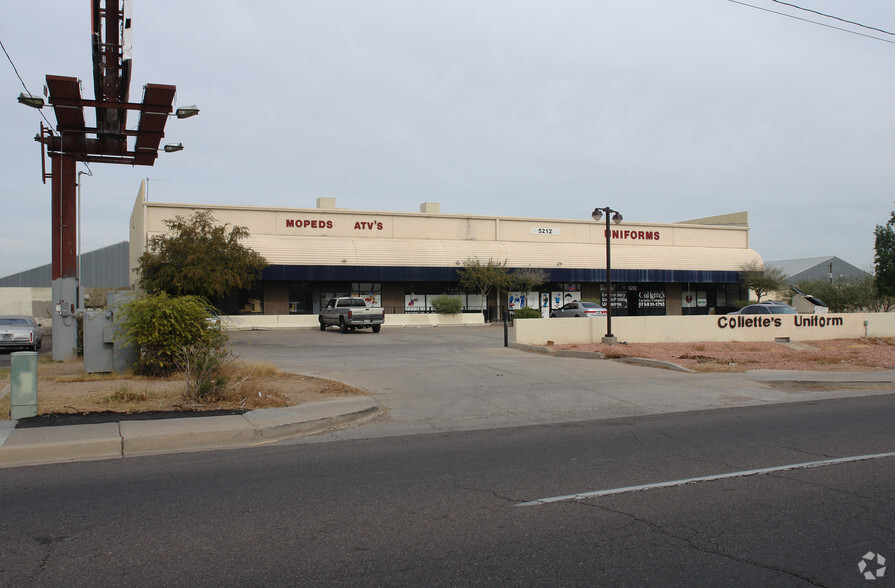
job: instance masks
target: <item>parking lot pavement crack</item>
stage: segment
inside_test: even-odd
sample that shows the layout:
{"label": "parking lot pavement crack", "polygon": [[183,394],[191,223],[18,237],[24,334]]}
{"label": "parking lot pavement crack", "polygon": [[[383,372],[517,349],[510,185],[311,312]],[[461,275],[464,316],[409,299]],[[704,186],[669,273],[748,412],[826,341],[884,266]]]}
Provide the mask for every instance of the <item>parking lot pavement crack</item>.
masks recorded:
{"label": "parking lot pavement crack", "polygon": [[784,449],[788,450],[814,458],[833,459],[839,456],[822,452],[810,451],[786,445],[774,444],[770,446],[775,449]]}
{"label": "parking lot pavement crack", "polygon": [[481,489],[477,488],[463,487],[459,487],[460,490],[482,494],[488,494],[504,501],[510,502],[515,505],[516,504],[523,501],[518,499],[503,495],[498,492],[494,490]]}
{"label": "parking lot pavement crack", "polygon": [[35,540],[41,545],[46,546],[46,551],[41,561],[38,565],[31,577],[29,584],[39,584],[38,578],[45,570],[51,558],[56,550],[56,546],[60,543],[72,540],[75,537],[67,536],[53,536],[49,537],[35,537]]}
{"label": "parking lot pavement crack", "polygon": [[798,572],[752,560],[729,553],[716,546],[702,545],[687,537],[673,531],[655,522],[628,512],[612,508],[592,501],[580,500],[573,504],[598,509],[627,517],[639,523],[647,526],[661,534],[684,543],[689,547],[700,552],[725,558],[735,562],[787,575],[815,586],[827,586],[817,580]]}

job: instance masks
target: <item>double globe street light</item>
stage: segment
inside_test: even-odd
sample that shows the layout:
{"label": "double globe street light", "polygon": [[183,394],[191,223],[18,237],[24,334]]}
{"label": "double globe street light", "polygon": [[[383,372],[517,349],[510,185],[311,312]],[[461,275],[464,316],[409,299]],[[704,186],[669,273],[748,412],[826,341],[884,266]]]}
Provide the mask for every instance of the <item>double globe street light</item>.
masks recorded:
{"label": "double globe street light", "polygon": [[605,215],[606,262],[607,318],[607,330],[606,334],[602,339],[602,343],[612,345],[617,344],[618,340],[612,333],[611,321],[612,315],[612,292],[611,269],[611,241],[610,214],[612,222],[618,224],[622,222],[623,218],[619,212],[608,207],[596,207],[592,214],[592,218],[599,223]]}

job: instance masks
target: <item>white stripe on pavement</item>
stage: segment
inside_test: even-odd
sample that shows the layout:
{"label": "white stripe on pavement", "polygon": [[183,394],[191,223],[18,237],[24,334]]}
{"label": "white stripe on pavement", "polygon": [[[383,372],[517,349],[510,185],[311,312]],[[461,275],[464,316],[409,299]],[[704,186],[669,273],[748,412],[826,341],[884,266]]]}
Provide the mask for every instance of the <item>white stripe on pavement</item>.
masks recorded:
{"label": "white stripe on pavement", "polygon": [[516,504],[515,506],[535,506],[557,502],[568,501],[661,488],[673,487],[696,483],[793,470],[821,467],[838,464],[892,457],[895,457],[895,452],[846,457],[817,461],[740,471],[648,484],[580,493],[569,495],[549,497]]}

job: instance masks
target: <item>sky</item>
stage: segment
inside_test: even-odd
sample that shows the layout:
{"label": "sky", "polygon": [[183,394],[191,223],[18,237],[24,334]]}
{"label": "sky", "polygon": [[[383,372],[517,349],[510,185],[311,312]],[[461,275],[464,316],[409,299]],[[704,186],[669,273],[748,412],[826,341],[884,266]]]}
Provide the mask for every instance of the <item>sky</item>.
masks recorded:
{"label": "sky", "polygon": [[[84,252],[127,240],[129,217],[142,179],[149,178],[149,199],[160,202],[314,208],[318,197],[334,197],[340,209],[417,212],[422,202],[440,202],[442,213],[586,220],[595,206],[611,206],[632,222],[665,223],[748,210],[751,247],[768,261],[835,255],[867,271],[873,267],[873,229],[887,222],[895,205],[895,36],[835,20],[769,0],[748,0],[752,7],[727,0],[629,0],[625,2],[498,0],[456,0],[438,3],[415,0],[241,1],[135,0],[131,101],[140,101],[144,83],[176,84],[178,105],[199,105],[200,116],[168,122],[163,143],[184,143],[183,152],[160,154],[153,168],[91,163],[92,176],[82,175],[81,245]],[[50,263],[50,184],[41,182],[40,113],[15,101],[24,89],[6,55],[0,58],[0,277]],[[93,99],[89,1],[9,2],[0,10],[0,39],[30,93],[40,94],[47,74],[79,77],[84,98]],[[799,6],[895,33],[895,2],[796,0]]]}

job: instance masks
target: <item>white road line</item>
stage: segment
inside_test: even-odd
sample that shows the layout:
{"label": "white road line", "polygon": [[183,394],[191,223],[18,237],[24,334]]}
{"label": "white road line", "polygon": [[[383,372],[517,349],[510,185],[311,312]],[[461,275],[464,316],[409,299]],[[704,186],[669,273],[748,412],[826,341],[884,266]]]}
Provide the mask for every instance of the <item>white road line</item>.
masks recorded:
{"label": "white road line", "polygon": [[580,493],[576,494],[543,498],[517,504],[514,506],[537,506],[557,502],[577,500],[596,497],[662,488],[681,486],[689,484],[756,475],[785,471],[821,467],[832,465],[891,457],[895,457],[895,452],[846,457],[810,462],[718,474],[671,481]]}

